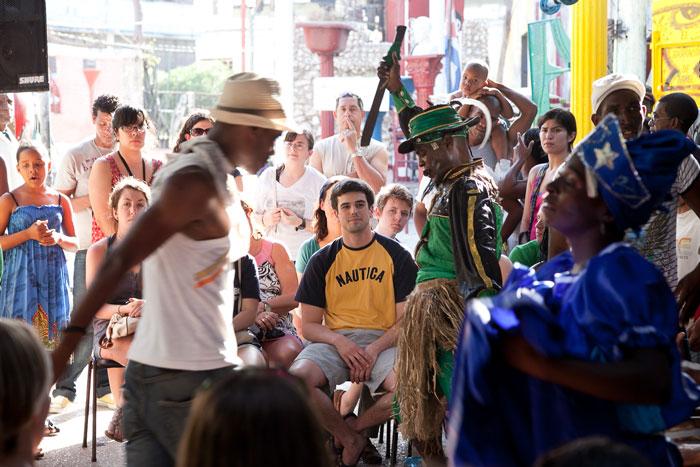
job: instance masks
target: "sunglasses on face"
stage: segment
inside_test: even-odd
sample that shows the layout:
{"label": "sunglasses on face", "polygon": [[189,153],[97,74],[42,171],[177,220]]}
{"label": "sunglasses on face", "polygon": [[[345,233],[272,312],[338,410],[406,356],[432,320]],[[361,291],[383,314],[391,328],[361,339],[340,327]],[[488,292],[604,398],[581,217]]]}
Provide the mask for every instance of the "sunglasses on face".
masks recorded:
{"label": "sunglasses on face", "polygon": [[208,134],[211,128],[193,128],[190,130],[190,134],[195,137],[199,137]]}

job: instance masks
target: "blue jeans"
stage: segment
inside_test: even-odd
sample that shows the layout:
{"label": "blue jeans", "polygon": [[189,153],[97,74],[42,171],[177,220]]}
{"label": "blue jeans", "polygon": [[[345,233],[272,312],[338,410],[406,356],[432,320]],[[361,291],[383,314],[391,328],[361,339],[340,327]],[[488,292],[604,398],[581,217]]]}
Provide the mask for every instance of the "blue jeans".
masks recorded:
{"label": "blue jeans", "polygon": [[124,433],[127,440],[126,450],[128,467],[146,466],[157,466],[170,467],[174,466],[179,442],[184,431],[193,398],[204,381],[214,381],[231,372],[234,367],[227,367],[204,371],[189,371],[165,369],[129,361],[125,375],[123,419]]}
{"label": "blue jeans", "polygon": [[[74,352],[72,361],[61,376],[57,383],[52,395],[55,397],[61,395],[74,402],[76,395],[76,381],[88,363],[92,355],[93,345],[93,328],[91,323],[86,329],[86,333],[79,343]],[[86,256],[87,250],[78,250],[75,256],[73,283],[73,311],[86,292]],[[103,368],[97,371],[97,396],[101,397],[110,392],[107,370]]]}

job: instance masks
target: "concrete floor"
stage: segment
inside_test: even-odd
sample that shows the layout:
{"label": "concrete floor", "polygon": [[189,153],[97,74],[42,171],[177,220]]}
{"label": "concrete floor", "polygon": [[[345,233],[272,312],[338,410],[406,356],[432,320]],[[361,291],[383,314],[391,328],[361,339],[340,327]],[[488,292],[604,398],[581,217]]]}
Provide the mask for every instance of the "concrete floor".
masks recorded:
{"label": "concrete floor", "polygon": [[[97,460],[96,464],[91,464],[91,441],[92,417],[88,426],[88,448],[82,448],[86,374],[85,371],[78,381],[78,394],[75,402],[71,405],[61,414],[50,416],[51,420],[62,430],[56,436],[44,438],[40,446],[45,453],[45,457],[37,462],[37,466],[68,467],[93,466],[118,467],[126,466],[125,445],[110,440],[103,435],[112,416],[113,411],[102,407],[98,407],[97,416]],[[397,465],[403,465],[406,456],[407,444],[399,435]],[[373,440],[381,455],[385,456],[386,444]],[[391,465],[388,458],[381,465]],[[359,463],[360,467],[369,464]]]}
{"label": "concrete floor", "polygon": [[[112,411],[98,406],[97,419],[97,464],[91,464],[91,418],[88,428],[88,448],[82,448],[86,376],[85,371],[77,382],[78,392],[76,401],[60,414],[50,416],[51,420],[58,425],[61,431],[57,436],[44,438],[40,446],[45,453],[45,457],[36,464],[40,466],[73,467],[97,465],[95,466],[116,467],[126,465],[124,445],[110,440],[103,435],[112,416]],[[413,253],[418,237],[411,218],[406,230],[400,233],[397,237],[404,247]],[[406,455],[407,443],[399,436],[398,465],[402,465]],[[386,444],[373,440],[380,453],[384,456]],[[405,184],[414,194],[417,190],[417,183],[410,183]],[[386,458],[383,465],[391,465]]]}

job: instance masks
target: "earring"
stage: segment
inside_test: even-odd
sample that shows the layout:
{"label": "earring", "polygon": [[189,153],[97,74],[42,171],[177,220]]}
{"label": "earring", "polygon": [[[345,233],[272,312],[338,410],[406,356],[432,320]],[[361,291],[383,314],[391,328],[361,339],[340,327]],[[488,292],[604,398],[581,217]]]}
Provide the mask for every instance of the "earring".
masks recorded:
{"label": "earring", "polygon": [[431,142],[431,147],[433,151],[437,150],[439,147],[439,145],[435,142]]}

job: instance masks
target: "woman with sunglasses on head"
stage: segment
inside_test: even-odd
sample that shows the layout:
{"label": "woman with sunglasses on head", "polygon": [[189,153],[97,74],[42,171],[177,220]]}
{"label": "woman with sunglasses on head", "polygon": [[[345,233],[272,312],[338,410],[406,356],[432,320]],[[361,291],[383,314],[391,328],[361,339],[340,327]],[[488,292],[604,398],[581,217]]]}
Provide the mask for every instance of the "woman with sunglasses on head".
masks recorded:
{"label": "woman with sunglasses on head", "polygon": [[197,110],[192,112],[185,121],[179,133],[179,135],[173,150],[174,153],[179,153],[182,144],[188,141],[192,138],[206,135],[213,126],[214,120],[206,110]]}
{"label": "woman with sunglasses on head", "polygon": [[[179,133],[178,139],[173,149],[173,153],[180,153],[182,144],[192,139],[207,135],[214,124],[214,120],[206,110],[196,110],[186,119]],[[239,193],[243,191],[243,180],[242,175],[239,169],[235,168],[232,173]]]}
{"label": "woman with sunglasses on head", "polygon": [[142,155],[142,150],[145,144],[146,133],[149,129],[149,121],[144,110],[127,105],[123,105],[116,109],[112,121],[112,126],[118,145],[117,151],[97,159],[92,167],[89,179],[89,197],[93,212],[92,241],[94,243],[107,236],[115,234],[115,226],[108,200],[113,187],[123,178],[131,176],[151,186],[155,174],[162,165],[162,161]]}

